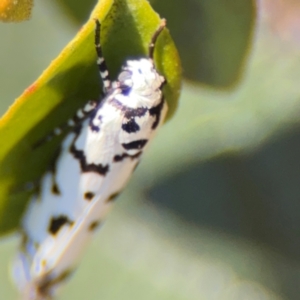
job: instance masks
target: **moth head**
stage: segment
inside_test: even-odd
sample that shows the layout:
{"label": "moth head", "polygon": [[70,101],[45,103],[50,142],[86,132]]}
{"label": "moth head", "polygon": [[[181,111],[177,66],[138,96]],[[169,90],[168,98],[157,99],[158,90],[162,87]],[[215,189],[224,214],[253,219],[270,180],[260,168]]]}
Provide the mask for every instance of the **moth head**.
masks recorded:
{"label": "moth head", "polygon": [[164,77],[157,72],[152,59],[147,59],[143,58],[145,59],[127,61],[127,63],[124,67],[118,78],[119,83],[121,88],[125,90],[127,89],[131,92],[135,92],[143,96],[146,96],[157,90],[161,88],[162,85],[165,81]]}

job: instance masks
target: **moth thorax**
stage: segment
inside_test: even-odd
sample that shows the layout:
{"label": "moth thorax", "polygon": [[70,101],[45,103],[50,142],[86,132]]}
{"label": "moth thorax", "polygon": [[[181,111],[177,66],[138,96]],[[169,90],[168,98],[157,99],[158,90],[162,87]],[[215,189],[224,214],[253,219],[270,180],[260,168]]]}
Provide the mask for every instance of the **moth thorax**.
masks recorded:
{"label": "moth thorax", "polygon": [[142,96],[151,96],[152,92],[156,91],[161,87],[165,80],[163,76],[159,75],[155,68],[153,61],[149,59],[144,58],[139,60],[131,60],[127,61],[126,65],[123,69],[118,78],[119,81],[122,87],[126,86],[133,92],[137,93]]}

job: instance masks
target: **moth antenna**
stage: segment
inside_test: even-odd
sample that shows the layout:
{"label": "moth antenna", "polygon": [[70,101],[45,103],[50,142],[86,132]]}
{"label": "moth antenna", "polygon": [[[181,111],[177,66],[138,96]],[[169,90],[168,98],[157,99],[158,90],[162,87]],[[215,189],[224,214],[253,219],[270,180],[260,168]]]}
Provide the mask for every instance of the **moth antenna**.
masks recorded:
{"label": "moth antenna", "polygon": [[45,137],[37,141],[33,146],[33,150],[39,147],[45,143],[50,141],[57,136],[62,135],[60,134],[64,133],[67,128],[72,128],[76,126],[80,123],[95,109],[97,105],[97,101],[88,101],[88,103],[82,108],[78,109],[75,115],[66,122],[58,127],[57,127],[50,133]]}
{"label": "moth antenna", "polygon": [[111,80],[109,74],[109,73],[105,60],[103,56],[102,49],[100,42],[100,35],[101,25],[98,19],[94,19],[96,24],[95,31],[95,47],[98,59],[97,58],[97,63],[99,71],[99,73],[103,83],[103,92],[106,94],[111,87]]}
{"label": "moth antenna", "polygon": [[149,55],[149,58],[153,59],[155,45],[158,37],[159,35],[165,27],[166,25],[166,19],[162,19],[160,25],[153,35],[151,39],[151,41],[149,45],[148,51]]}

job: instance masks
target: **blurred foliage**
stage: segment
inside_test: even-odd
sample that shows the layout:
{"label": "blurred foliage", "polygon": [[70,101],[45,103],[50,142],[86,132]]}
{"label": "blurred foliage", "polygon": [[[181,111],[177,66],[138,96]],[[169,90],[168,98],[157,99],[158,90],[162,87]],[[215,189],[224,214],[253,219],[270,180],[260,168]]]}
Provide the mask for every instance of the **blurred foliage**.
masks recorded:
{"label": "blurred foliage", "polygon": [[18,22],[22,21],[27,20],[30,18],[33,4],[33,0],[2,0],[0,3],[0,20],[4,22]]}
{"label": "blurred foliage", "polygon": [[[192,0],[187,1],[177,0],[152,0],[151,2],[155,10],[167,19],[172,32],[173,37],[181,55],[182,62],[185,72],[186,78],[214,86],[215,88],[231,86],[240,78],[248,52],[247,50],[251,45],[251,41],[255,17],[254,2],[247,0],[229,0],[225,1],[221,0],[202,1]],[[187,17],[182,19],[182,15]]]}
{"label": "blurred foliage", "polygon": [[75,0],[56,0],[57,4],[61,6],[61,9],[64,9],[75,22],[79,23],[83,23],[88,19],[93,8],[96,4],[98,0],[73,1]]}
{"label": "blurred foliage", "polygon": [[[152,3],[161,16],[168,18],[168,27],[179,49],[185,74],[189,81],[184,83],[179,110],[174,118],[164,126],[124,194],[91,248],[78,272],[63,292],[61,299],[143,299],[267,300],[284,299],[295,300],[299,299],[300,261],[299,157],[300,137],[299,115],[300,111],[300,18],[300,5],[297,0],[221,1],[192,0],[154,1]],[[0,263],[5,264],[16,241],[8,241],[3,247]],[[0,279],[3,284],[1,288],[9,299],[14,299],[12,288],[8,288],[6,273],[2,271]],[[16,82],[11,90],[22,89],[36,77],[28,79],[25,72],[24,79]],[[9,68],[18,76],[19,65],[13,60]],[[26,60],[32,62],[40,50],[36,44],[32,49],[32,58]],[[48,46],[55,56],[57,49],[52,39]],[[79,24],[81,20],[69,7],[68,11]],[[66,29],[55,24],[59,35]],[[41,16],[45,6],[39,4]],[[1,57],[1,63],[8,59]],[[44,68],[36,66],[39,72]],[[2,75],[5,82],[8,75]],[[56,19],[60,11],[57,7]],[[66,34],[66,42],[71,37]],[[33,66],[27,66],[29,72]]]}

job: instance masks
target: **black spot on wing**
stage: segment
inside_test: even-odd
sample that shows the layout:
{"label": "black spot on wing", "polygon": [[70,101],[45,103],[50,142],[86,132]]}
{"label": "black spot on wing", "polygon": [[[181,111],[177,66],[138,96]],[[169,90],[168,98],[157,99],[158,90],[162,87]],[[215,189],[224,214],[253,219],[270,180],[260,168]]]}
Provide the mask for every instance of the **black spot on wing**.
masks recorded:
{"label": "black spot on wing", "polygon": [[135,159],[139,158],[142,153],[142,151],[139,152],[133,155],[130,155],[126,153],[124,153],[120,155],[115,155],[113,159],[115,163],[116,162],[120,162],[124,160],[126,158]]}
{"label": "black spot on wing", "polygon": [[139,139],[141,140],[137,140],[127,143],[122,143],[123,148],[127,150],[138,150],[143,149],[143,148],[146,144],[149,141],[146,139]]}
{"label": "black spot on wing", "polygon": [[51,289],[55,287],[57,285],[65,281],[71,276],[74,271],[75,270],[67,269],[60,274],[54,277],[51,273],[46,275],[38,284],[37,289],[38,295],[35,295],[40,299],[50,299],[49,296],[52,292]]}
{"label": "black spot on wing", "polygon": [[70,147],[70,151],[77,160],[79,160],[80,165],[82,173],[83,172],[94,172],[104,176],[108,173],[109,169],[109,165],[96,164],[92,163],[87,163],[86,158],[83,151],[81,150],[76,149],[75,144],[76,141],[81,131],[81,127],[77,129],[76,135]]}
{"label": "black spot on wing", "polygon": [[114,98],[112,98],[109,103],[114,107],[118,109],[124,113],[125,118],[130,119],[137,117],[141,117],[145,115],[147,113],[148,109],[149,108],[143,107],[136,108],[134,109],[129,107],[121,103],[121,102]]}
{"label": "black spot on wing", "polygon": [[149,110],[150,115],[155,117],[155,120],[153,124],[152,125],[152,129],[156,129],[156,128],[158,125],[160,120],[161,114],[162,108],[163,110],[164,103],[164,99],[162,98],[161,102],[156,106],[155,106],[150,109]]}
{"label": "black spot on wing", "polygon": [[63,215],[62,215],[58,217],[52,217],[52,218],[49,224],[48,230],[52,235],[56,235],[57,233],[63,225],[67,224],[72,225],[73,223],[73,221],[70,221],[67,216]]}
{"label": "black spot on wing", "polygon": [[120,194],[120,192],[116,192],[116,193],[111,194],[106,201],[107,202],[111,202],[115,200]]}
{"label": "black spot on wing", "polygon": [[52,193],[56,195],[60,195],[61,193],[56,182],[55,181],[52,185]]}
{"label": "black spot on wing", "polygon": [[136,122],[134,118],[130,119],[129,120],[127,123],[123,123],[122,126],[122,128],[125,132],[130,133],[134,133],[140,130],[140,128],[138,124]]}
{"label": "black spot on wing", "polygon": [[56,177],[57,161],[59,156],[61,152],[61,147],[59,147],[56,151],[52,159],[50,166],[50,171],[52,174],[52,185],[51,190],[52,194],[56,195],[60,195],[61,193],[58,185],[56,181]]}
{"label": "black spot on wing", "polygon": [[125,112],[124,117],[128,119],[137,117],[141,117],[145,115],[147,113],[148,109],[149,108],[144,107],[140,107],[135,109],[130,108],[126,107],[128,108],[123,112]]}
{"label": "black spot on wing", "polygon": [[84,195],[84,199],[90,201],[92,200],[95,195],[93,192],[86,192]]}
{"label": "black spot on wing", "polygon": [[91,222],[88,228],[89,231],[94,231],[100,226],[101,222],[99,221],[95,221]]}

